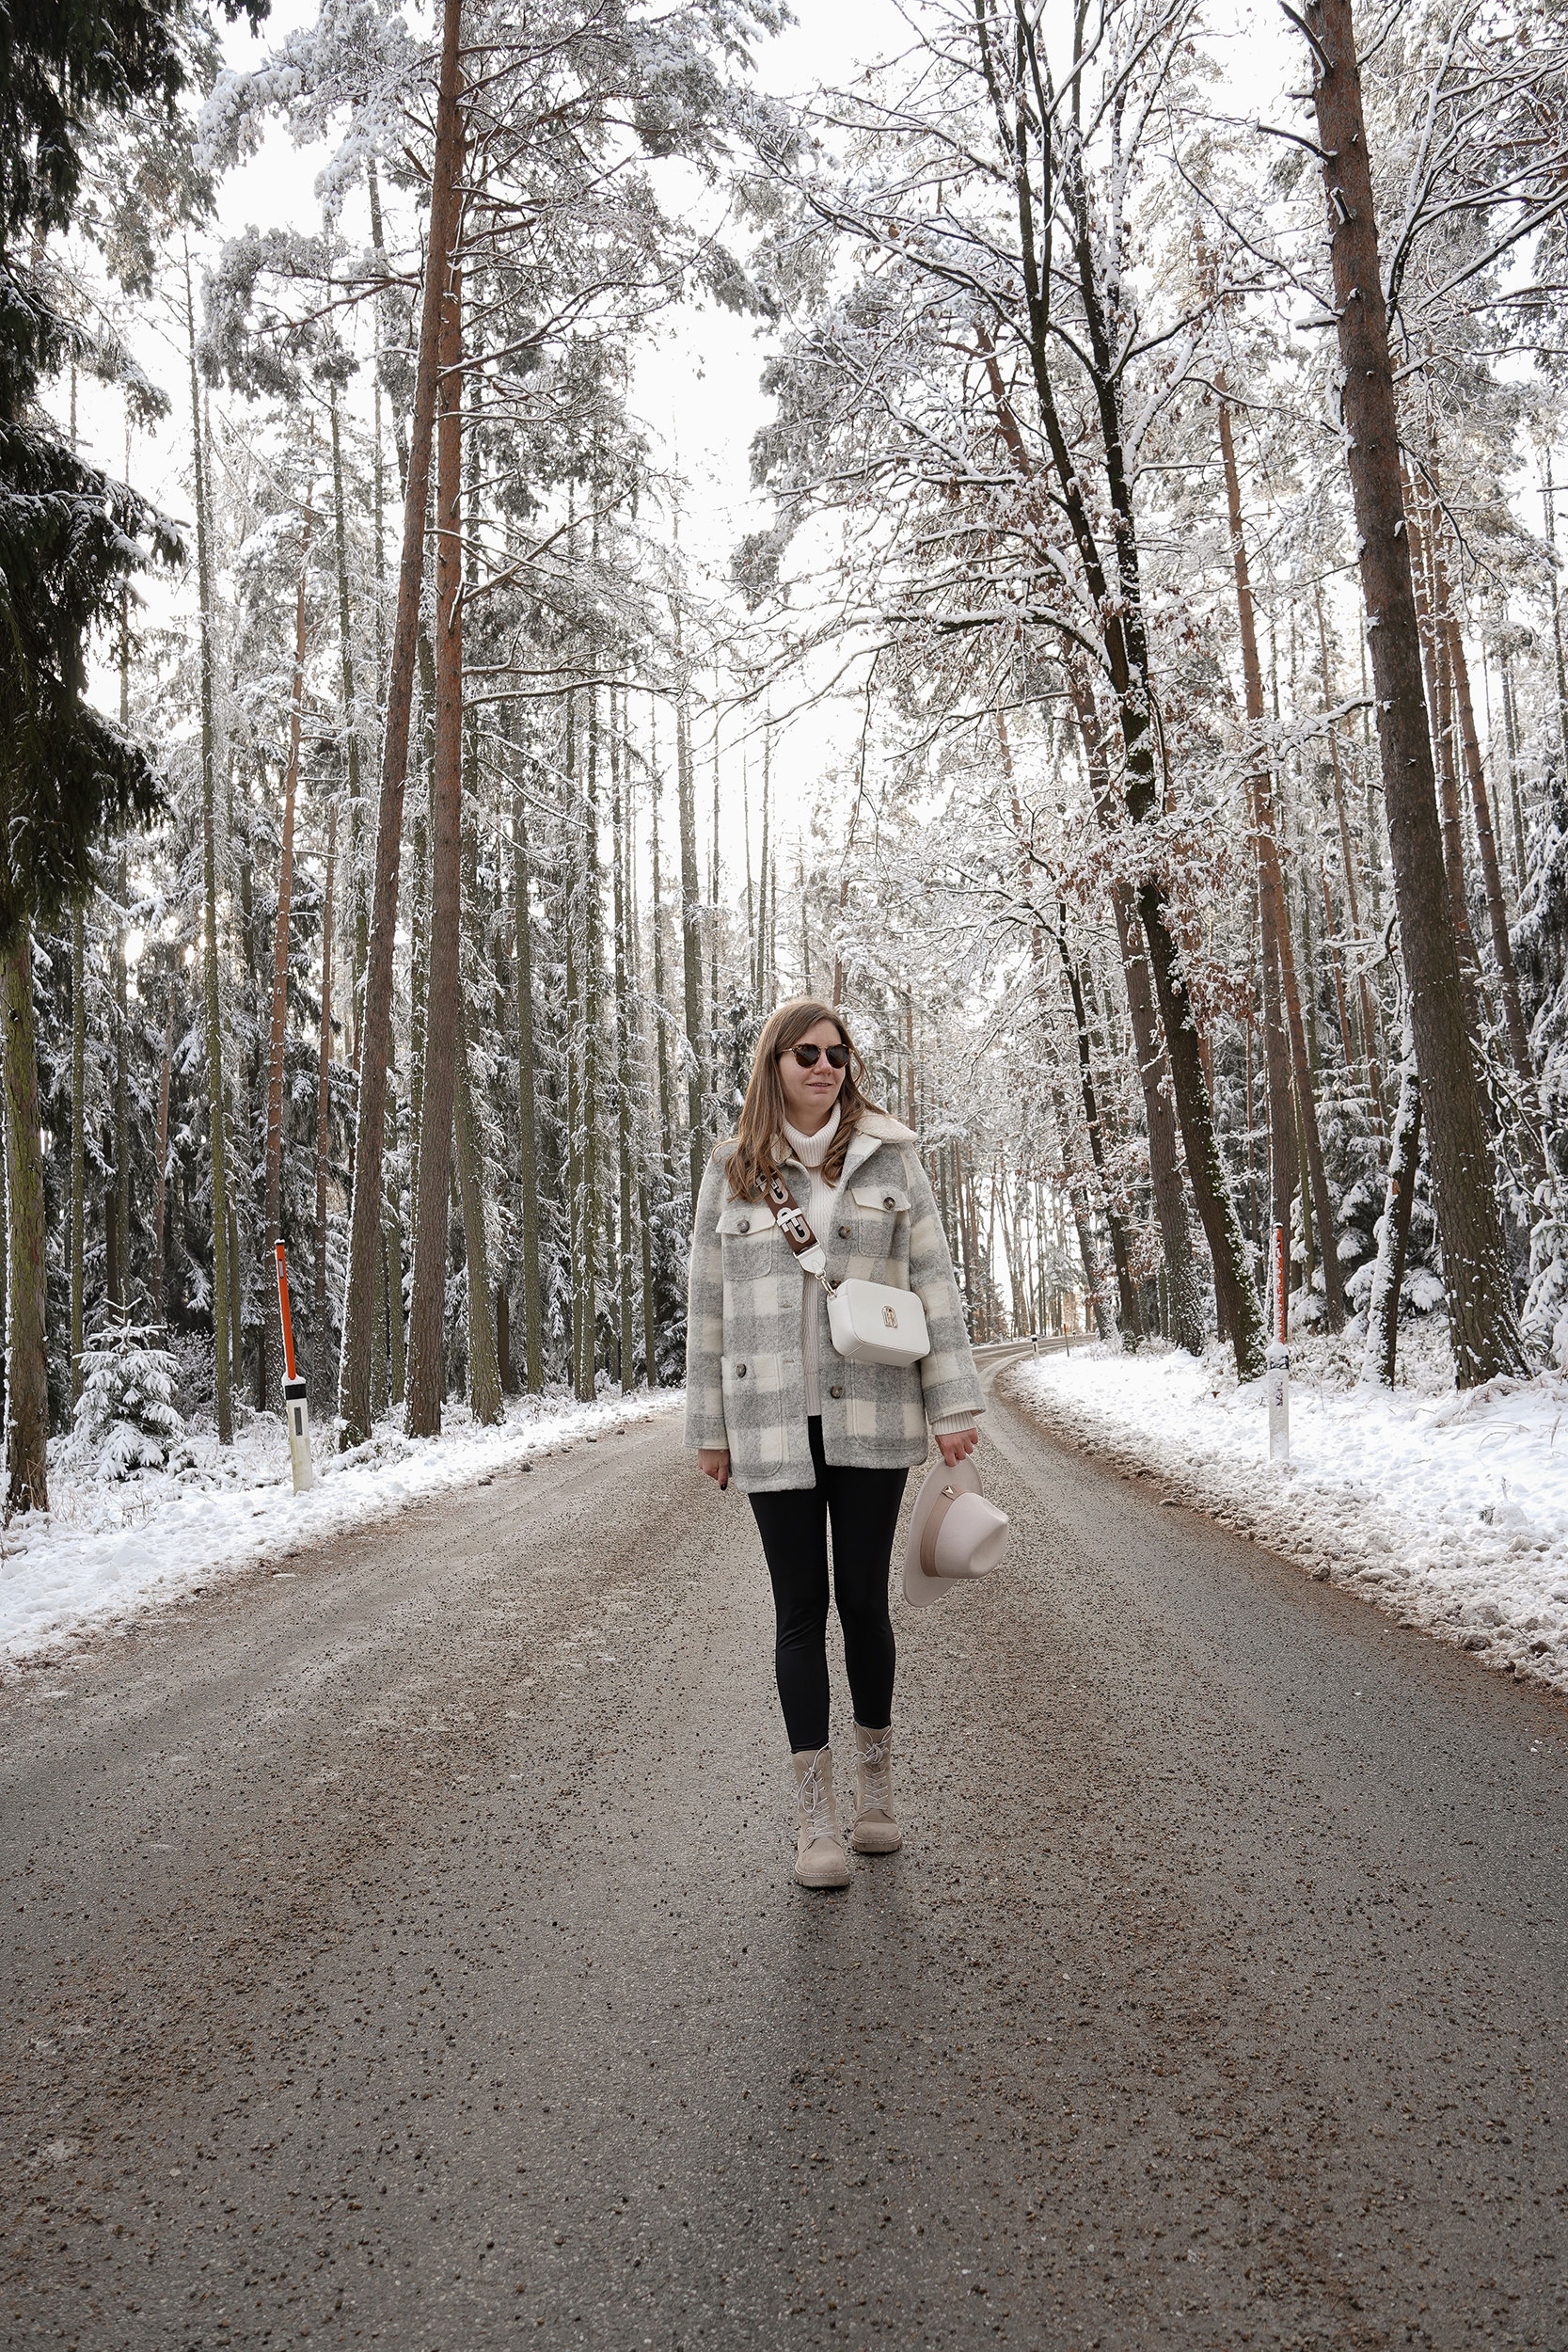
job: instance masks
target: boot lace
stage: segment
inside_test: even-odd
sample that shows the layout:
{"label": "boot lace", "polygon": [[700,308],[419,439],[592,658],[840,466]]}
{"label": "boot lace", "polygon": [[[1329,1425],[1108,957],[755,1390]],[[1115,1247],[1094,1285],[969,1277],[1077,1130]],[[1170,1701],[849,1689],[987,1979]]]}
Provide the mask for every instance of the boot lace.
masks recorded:
{"label": "boot lace", "polygon": [[892,1734],[890,1729],[879,1738],[869,1740],[860,1748],[858,1757],[863,1796],[861,1809],[864,1813],[882,1813],[891,1819],[893,1815],[891,1767]]}
{"label": "boot lace", "polygon": [[808,1842],[825,1839],[836,1842],[840,1836],[832,1802],[820,1772],[821,1756],[827,1751],[818,1751],[799,1788],[799,1815],[800,1825],[809,1831]]}

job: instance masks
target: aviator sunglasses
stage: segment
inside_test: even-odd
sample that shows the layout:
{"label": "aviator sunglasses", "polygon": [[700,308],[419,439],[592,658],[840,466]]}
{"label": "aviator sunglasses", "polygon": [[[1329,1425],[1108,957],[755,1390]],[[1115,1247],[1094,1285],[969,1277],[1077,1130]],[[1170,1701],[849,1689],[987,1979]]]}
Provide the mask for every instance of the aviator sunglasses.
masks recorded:
{"label": "aviator sunglasses", "polygon": [[835,1070],[843,1070],[848,1061],[848,1049],[843,1044],[832,1045],[825,1048],[815,1043],[800,1043],[784,1050],[792,1053],[799,1065],[806,1069],[814,1068],[820,1056],[825,1055],[829,1066]]}

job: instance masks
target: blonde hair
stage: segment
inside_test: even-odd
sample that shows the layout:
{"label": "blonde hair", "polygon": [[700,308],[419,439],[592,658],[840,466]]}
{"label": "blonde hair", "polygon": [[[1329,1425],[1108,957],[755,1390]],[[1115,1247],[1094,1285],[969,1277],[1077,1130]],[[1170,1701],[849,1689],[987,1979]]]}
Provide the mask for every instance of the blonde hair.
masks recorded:
{"label": "blonde hair", "polygon": [[818,1000],[803,997],[786,1001],[770,1014],[757,1041],[752,1067],[728,1163],[731,1197],[745,1199],[759,1198],[779,1169],[775,1150],[784,1126],[787,1105],[778,1066],[778,1059],[821,1021],[832,1023],[849,1054],[837,1101],[840,1121],[822,1168],[826,1181],[836,1184],[851,1140],[863,1115],[879,1109],[861,1090],[865,1067],[839,1010]]}

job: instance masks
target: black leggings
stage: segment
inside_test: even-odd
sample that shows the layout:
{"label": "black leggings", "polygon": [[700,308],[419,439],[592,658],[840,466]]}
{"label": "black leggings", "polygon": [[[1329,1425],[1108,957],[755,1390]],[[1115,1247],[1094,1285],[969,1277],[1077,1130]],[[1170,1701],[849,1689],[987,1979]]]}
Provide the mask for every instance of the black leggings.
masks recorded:
{"label": "black leggings", "polygon": [[830,1466],[825,1462],[819,1416],[807,1421],[816,1486],[750,1495],[772,1581],[777,1621],[775,1661],[778,1688],[792,1752],[814,1751],[828,1743],[830,1701],[825,1639],[829,1601],[828,1521],[832,1519],[833,1597],[840,1619],[855,1721],[878,1731],[890,1724],[896,1652],[888,1604],[888,1565],[907,1470]]}

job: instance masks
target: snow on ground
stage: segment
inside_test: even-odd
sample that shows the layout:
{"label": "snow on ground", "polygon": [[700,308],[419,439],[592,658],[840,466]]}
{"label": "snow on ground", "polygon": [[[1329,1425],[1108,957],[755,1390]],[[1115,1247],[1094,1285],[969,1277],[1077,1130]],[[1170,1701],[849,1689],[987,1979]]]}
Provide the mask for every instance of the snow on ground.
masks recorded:
{"label": "snow on ground", "polygon": [[71,1455],[69,1439],[51,1449],[51,1514],[13,1519],[0,1533],[0,1671],[88,1629],[122,1624],[134,1615],[265,1561],[305,1558],[310,1546],[388,1518],[413,1502],[520,1469],[525,1461],[681,1406],[685,1392],[673,1390],[578,1404],[565,1397],[509,1399],[502,1424],[476,1425],[466,1407],[448,1405],[439,1439],[410,1439],[388,1422],[360,1448],[336,1454],[324,1432],[313,1433],[317,1486],[305,1495],[293,1495],[282,1418],[237,1409],[235,1443],[221,1450],[210,1427],[189,1431],[175,1449],[170,1469],[115,1481],[96,1478]]}
{"label": "snow on ground", "polygon": [[1392,1391],[1354,1387],[1356,1351],[1344,1341],[1292,1342],[1290,1469],[1270,1469],[1262,1383],[1238,1386],[1229,1356],[1213,1347],[1202,1361],[1158,1344],[1130,1356],[1097,1343],[1018,1364],[998,1385],[1037,1420],[1123,1469],[1153,1474],[1163,1498],[1198,1508],[1280,1555],[1501,1668],[1568,1689],[1568,1377],[1549,1374],[1526,1382],[1503,1378],[1459,1395],[1438,1362],[1439,1333],[1402,1348],[1408,1383]]}

